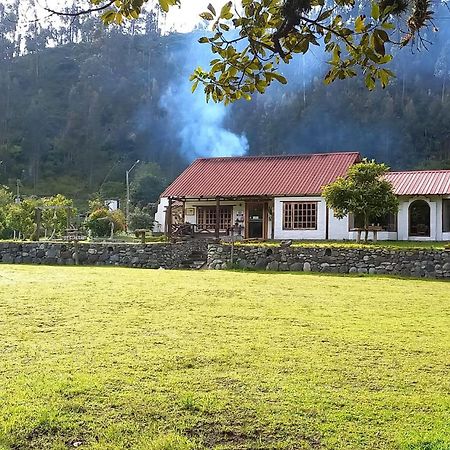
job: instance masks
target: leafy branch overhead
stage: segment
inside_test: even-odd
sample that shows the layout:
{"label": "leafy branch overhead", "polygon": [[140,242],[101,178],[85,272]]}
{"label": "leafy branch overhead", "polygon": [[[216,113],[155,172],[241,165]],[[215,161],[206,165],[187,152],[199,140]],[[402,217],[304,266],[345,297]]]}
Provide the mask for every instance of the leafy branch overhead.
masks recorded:
{"label": "leafy branch overhead", "polygon": [[[327,84],[339,79],[363,76],[368,89],[373,90],[378,83],[384,88],[395,75],[386,66],[392,59],[391,51],[395,47],[403,47],[408,44],[419,45],[427,43],[422,34],[424,29],[433,24],[433,10],[430,0],[373,0],[369,5],[352,0],[248,0],[242,0],[240,7],[235,7],[231,1],[227,3],[217,12],[211,4],[200,16],[211,25],[211,33],[201,38],[199,42],[210,46],[213,56],[208,69],[197,67],[191,77],[193,91],[201,84],[204,88],[207,100],[229,103],[242,98],[250,100],[255,93],[263,93],[275,81],[286,85],[287,81],[280,71],[280,64],[290,62],[296,54],[305,54],[314,46],[323,46],[329,57],[329,68],[324,80]],[[106,2],[102,0],[92,0],[92,11],[103,10],[102,19],[105,24],[121,24],[124,20],[138,18],[144,3],[149,0],[118,0]],[[164,12],[186,0],[158,0]]]}

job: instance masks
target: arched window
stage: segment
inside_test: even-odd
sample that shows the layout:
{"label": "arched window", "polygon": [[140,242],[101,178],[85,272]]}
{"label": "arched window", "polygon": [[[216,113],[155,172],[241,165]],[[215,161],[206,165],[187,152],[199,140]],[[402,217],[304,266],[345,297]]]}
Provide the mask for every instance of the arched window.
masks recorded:
{"label": "arched window", "polygon": [[418,237],[430,237],[430,206],[426,201],[422,200],[415,200],[410,204],[409,209],[409,236]]}

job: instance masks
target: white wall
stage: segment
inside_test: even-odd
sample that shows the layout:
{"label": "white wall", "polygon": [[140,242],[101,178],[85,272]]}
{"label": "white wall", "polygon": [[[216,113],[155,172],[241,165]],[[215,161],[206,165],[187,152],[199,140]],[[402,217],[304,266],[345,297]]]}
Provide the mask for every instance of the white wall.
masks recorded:
{"label": "white wall", "polygon": [[168,202],[168,198],[161,197],[158,206],[157,211],[155,214],[155,221],[153,231],[156,232],[165,232],[165,224],[166,210],[168,206],[169,200]]}
{"label": "white wall", "polygon": [[[398,216],[398,240],[425,241],[430,241],[443,240],[442,231],[442,199],[438,197],[434,198],[426,197],[412,197],[410,198],[401,198],[400,201]],[[430,207],[430,237],[409,237],[409,205],[416,200],[423,200],[427,202]]]}
{"label": "white wall", "polygon": [[335,217],[332,209],[330,207],[329,214],[329,239],[334,240],[340,240],[349,239],[349,221],[348,216],[344,217],[343,219],[339,219]]}

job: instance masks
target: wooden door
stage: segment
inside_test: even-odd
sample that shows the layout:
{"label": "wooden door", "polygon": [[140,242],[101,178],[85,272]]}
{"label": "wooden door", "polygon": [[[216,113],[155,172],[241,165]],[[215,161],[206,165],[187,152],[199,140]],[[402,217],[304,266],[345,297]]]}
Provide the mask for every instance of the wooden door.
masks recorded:
{"label": "wooden door", "polygon": [[268,211],[267,202],[250,202],[246,204],[246,213],[245,234],[246,238],[251,239],[267,239],[267,233]]}

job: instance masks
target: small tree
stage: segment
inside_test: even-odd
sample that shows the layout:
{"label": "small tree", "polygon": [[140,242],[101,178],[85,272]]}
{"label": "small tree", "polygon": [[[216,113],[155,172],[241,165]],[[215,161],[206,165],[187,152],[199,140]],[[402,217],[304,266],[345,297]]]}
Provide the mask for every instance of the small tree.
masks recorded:
{"label": "small tree", "polygon": [[8,206],[6,217],[6,224],[10,229],[18,231],[24,239],[30,239],[36,228],[35,222],[36,208],[42,206],[42,200],[35,198],[27,198],[18,203],[13,203]]}
{"label": "small tree", "polygon": [[42,223],[44,227],[53,233],[63,234],[65,229],[67,228],[70,221],[70,218],[75,216],[77,212],[76,208],[73,207],[73,201],[60,194],[55,196],[43,199]]}
{"label": "small tree", "polygon": [[106,207],[102,207],[91,212],[85,222],[85,227],[90,230],[94,237],[107,237],[125,230],[125,218],[121,210],[113,211],[109,211]]}
{"label": "small tree", "polygon": [[131,230],[142,229],[152,229],[154,221],[154,215],[148,206],[142,208],[136,207],[130,215],[130,222],[129,227]]}
{"label": "small tree", "polygon": [[335,217],[341,219],[350,213],[363,218],[365,235],[365,241],[367,242],[369,226],[373,219],[398,211],[398,200],[393,191],[392,185],[382,177],[388,172],[389,168],[384,164],[378,164],[374,161],[364,161],[354,165],[349,169],[346,178],[340,177],[323,189],[323,195],[329,207],[333,209]]}
{"label": "small tree", "polygon": [[8,229],[6,220],[8,208],[13,202],[13,196],[11,192],[8,187],[0,185],[0,238],[5,237]]}

